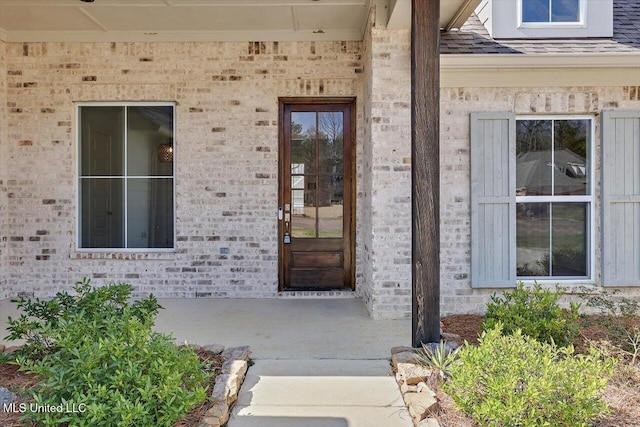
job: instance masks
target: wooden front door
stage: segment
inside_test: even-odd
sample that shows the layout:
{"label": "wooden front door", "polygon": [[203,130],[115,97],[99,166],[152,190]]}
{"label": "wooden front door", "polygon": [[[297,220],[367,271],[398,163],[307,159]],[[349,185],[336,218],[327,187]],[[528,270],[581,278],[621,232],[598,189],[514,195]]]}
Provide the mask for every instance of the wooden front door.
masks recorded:
{"label": "wooden front door", "polygon": [[354,275],[353,245],[355,240],[354,207],[354,123],[354,100],[350,98],[324,99],[296,99],[280,99],[280,179],[279,238],[280,290],[291,290],[353,289]]}

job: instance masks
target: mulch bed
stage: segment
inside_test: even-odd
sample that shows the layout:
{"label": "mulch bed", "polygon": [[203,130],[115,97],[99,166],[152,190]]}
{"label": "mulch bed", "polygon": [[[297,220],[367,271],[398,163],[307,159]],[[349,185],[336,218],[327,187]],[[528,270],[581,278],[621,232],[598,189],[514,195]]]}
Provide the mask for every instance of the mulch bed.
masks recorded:
{"label": "mulch bed", "polygon": [[[640,427],[640,375],[640,369],[629,369],[629,371],[619,375],[615,375],[608,385],[603,396],[612,409],[612,413],[594,423],[594,427]],[[471,344],[477,344],[480,333],[480,325],[485,317],[478,315],[453,315],[442,318],[443,332],[456,334]],[[437,381],[430,381],[430,385],[436,393],[440,403],[440,409],[437,417],[442,427],[478,427],[476,423],[463,413],[457,410],[452,399],[442,391]],[[597,315],[581,316],[581,323],[580,336],[575,346],[577,352],[586,352],[590,342],[601,342],[611,339],[606,325],[606,318]],[[625,326],[631,331],[634,327],[640,328],[640,316],[632,317]]]}
{"label": "mulch bed", "polygon": [[[10,390],[15,393],[21,390],[28,389],[36,385],[39,381],[38,377],[23,372],[19,372],[19,366],[6,363],[0,363],[0,386]],[[209,399],[195,407],[182,419],[175,423],[175,427],[198,427],[207,410],[213,405],[213,400]],[[220,355],[199,348],[196,352],[202,362],[208,363],[217,375],[225,359]],[[26,425],[18,419],[24,414],[19,413],[5,412],[0,409],[0,427],[23,427]],[[209,390],[213,389],[215,382],[215,376],[213,376],[209,386]]]}
{"label": "mulch bed", "polygon": [[[19,390],[31,388],[39,382],[38,377],[32,374],[28,374],[23,372],[19,372],[19,366],[6,363],[0,363],[0,385],[9,390],[15,393]],[[0,407],[0,426],[7,427],[21,427],[25,425],[23,422],[19,421],[23,414],[15,412],[4,412]],[[22,400],[18,400],[19,404]]]}
{"label": "mulch bed", "polygon": [[[212,399],[207,399],[202,403],[193,408],[184,418],[175,423],[175,427],[195,427],[199,426],[206,412],[214,403]],[[209,391],[213,390],[215,383],[215,376],[220,373],[220,369],[225,359],[220,355],[199,348],[196,352],[202,362],[210,364],[214,369],[216,375],[212,376],[209,386]]]}

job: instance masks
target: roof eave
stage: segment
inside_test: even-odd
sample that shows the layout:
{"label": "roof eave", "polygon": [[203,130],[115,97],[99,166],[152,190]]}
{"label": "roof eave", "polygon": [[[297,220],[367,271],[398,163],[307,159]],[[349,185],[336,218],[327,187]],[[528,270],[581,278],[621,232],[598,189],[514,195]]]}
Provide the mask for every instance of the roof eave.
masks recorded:
{"label": "roof eave", "polygon": [[440,55],[441,75],[441,87],[494,87],[508,88],[595,87],[616,87],[640,85],[638,74],[640,67],[640,54],[617,53],[613,54],[446,54]]}
{"label": "roof eave", "polygon": [[621,53],[575,54],[484,54],[441,54],[440,59],[442,69],[476,69],[488,70],[503,69],[531,69],[542,68],[546,69],[561,68],[640,68],[640,53]]}

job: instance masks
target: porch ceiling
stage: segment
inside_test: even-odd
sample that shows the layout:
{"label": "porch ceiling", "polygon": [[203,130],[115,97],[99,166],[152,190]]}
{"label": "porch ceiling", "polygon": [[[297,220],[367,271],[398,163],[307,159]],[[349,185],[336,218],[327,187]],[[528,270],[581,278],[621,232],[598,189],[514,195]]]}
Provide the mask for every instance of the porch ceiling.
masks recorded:
{"label": "porch ceiling", "polygon": [[[392,28],[408,28],[410,21],[410,0],[96,0],[92,2],[77,0],[0,0],[0,40],[13,42],[34,41],[144,41],[291,40],[362,40],[369,11],[373,3],[378,7],[377,21],[384,26],[388,21]],[[447,27],[453,22],[466,3],[480,0],[441,0],[441,27]]]}

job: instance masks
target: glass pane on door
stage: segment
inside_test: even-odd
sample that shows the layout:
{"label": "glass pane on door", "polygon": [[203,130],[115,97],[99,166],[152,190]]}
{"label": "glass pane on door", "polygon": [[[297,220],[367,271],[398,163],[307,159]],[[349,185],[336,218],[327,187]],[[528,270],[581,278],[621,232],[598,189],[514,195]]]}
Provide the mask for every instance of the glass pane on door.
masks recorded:
{"label": "glass pane on door", "polygon": [[318,217],[319,237],[324,238],[341,238],[343,235],[343,215],[343,177],[335,175],[334,176],[324,175],[320,176],[318,194]]}
{"label": "glass pane on door", "polygon": [[319,129],[318,138],[319,173],[335,174],[339,174],[343,173],[343,157],[344,133],[343,112],[320,112],[318,115],[318,125]]}
{"label": "glass pane on door", "polygon": [[316,112],[296,112],[291,114],[291,174],[308,174],[316,172]]}
{"label": "glass pane on door", "polygon": [[316,215],[315,190],[308,190],[292,189],[291,194],[292,207],[291,224],[291,228],[290,232],[292,237],[303,238],[313,238],[317,237],[316,230]]}

